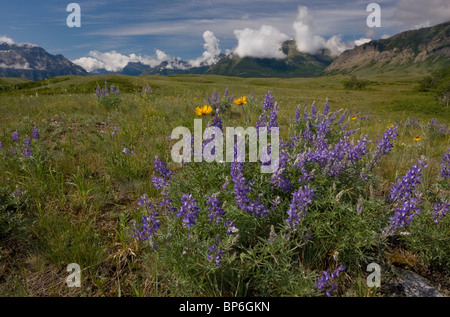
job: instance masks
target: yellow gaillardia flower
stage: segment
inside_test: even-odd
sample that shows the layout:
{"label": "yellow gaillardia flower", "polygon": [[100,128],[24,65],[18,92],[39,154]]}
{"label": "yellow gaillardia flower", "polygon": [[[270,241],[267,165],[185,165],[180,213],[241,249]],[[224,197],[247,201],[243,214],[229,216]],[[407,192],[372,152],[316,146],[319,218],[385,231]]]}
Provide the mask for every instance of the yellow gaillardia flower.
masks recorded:
{"label": "yellow gaillardia flower", "polygon": [[195,112],[195,114],[200,116],[203,115],[210,114],[212,111],[213,110],[211,106],[205,105],[202,107],[196,107]]}
{"label": "yellow gaillardia flower", "polygon": [[350,119],[355,120],[358,118],[355,116],[354,116]]}
{"label": "yellow gaillardia flower", "polygon": [[413,140],[417,142],[421,140],[422,139],[418,136],[414,137]]}
{"label": "yellow gaillardia flower", "polygon": [[246,97],[247,96],[242,96],[244,97],[240,97],[234,100],[233,101],[234,104],[238,105],[242,105],[247,104]]}

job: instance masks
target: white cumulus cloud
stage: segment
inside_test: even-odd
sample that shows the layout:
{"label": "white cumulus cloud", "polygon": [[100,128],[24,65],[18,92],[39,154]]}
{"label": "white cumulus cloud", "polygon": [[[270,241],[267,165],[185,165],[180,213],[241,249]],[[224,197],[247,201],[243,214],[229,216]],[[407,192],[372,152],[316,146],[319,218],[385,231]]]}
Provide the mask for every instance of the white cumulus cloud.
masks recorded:
{"label": "white cumulus cloud", "polygon": [[372,39],[363,38],[356,40],[353,42],[343,42],[341,35],[335,35],[329,38],[328,40],[321,36],[315,33],[315,29],[314,20],[306,6],[299,6],[296,20],[293,24],[293,28],[295,32],[295,38],[298,50],[306,53],[313,54],[317,53],[321,49],[328,49],[333,56],[337,56],[346,50],[352,49],[356,46],[369,42]]}
{"label": "white cumulus cloud", "polygon": [[4,43],[10,44],[14,44],[14,40],[10,38],[5,35],[0,35],[0,44],[6,42]]}
{"label": "white cumulus cloud", "polygon": [[240,30],[234,30],[234,33],[238,41],[238,44],[234,51],[238,56],[243,57],[248,56],[260,58],[276,58],[280,59],[285,57],[285,55],[281,49],[281,44],[285,41],[289,39],[289,37],[274,27],[267,25],[263,25],[259,30],[255,30],[247,28]]}
{"label": "white cumulus cloud", "polygon": [[159,50],[156,51],[156,58],[149,56],[144,56],[133,54],[128,55],[124,55],[115,51],[106,52],[102,52],[94,50],[89,52],[89,57],[82,57],[73,61],[76,64],[84,68],[89,72],[99,69],[105,69],[108,71],[115,72],[120,71],[130,62],[140,62],[143,64],[148,65],[152,67],[159,65],[163,61],[170,59],[165,53]]}
{"label": "white cumulus cloud", "polygon": [[326,41],[324,38],[318,35],[314,34],[314,21],[312,17],[309,13],[308,7],[303,6],[299,6],[298,10],[297,19],[293,24],[295,35],[296,44],[299,51],[311,54],[315,53],[320,49],[325,47]]}
{"label": "white cumulus cloud", "polygon": [[220,55],[221,51],[219,47],[219,40],[213,35],[215,34],[211,31],[208,30],[203,33],[203,38],[205,42],[204,47],[205,50],[201,56],[194,60],[190,60],[189,62],[193,67],[197,67],[205,65],[212,65],[218,61],[218,56]]}
{"label": "white cumulus cloud", "polygon": [[359,39],[354,41],[355,45],[358,46],[362,45],[371,41],[371,39],[367,38],[361,38]]}

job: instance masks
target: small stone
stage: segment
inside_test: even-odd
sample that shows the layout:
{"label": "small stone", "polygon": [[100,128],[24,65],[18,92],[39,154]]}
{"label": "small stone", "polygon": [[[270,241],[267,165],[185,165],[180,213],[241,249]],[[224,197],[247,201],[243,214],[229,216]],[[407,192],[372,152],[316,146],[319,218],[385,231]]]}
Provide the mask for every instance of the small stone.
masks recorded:
{"label": "small stone", "polygon": [[403,286],[406,297],[444,297],[437,289],[430,285],[428,281],[422,277],[410,271],[406,271],[406,272],[398,277],[398,282]]}

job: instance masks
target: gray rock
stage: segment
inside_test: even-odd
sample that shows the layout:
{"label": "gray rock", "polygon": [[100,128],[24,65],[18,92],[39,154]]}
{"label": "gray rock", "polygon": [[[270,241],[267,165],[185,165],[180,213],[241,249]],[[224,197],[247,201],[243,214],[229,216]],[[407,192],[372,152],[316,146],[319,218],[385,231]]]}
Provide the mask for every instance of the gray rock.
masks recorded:
{"label": "gray rock", "polygon": [[403,286],[404,292],[407,297],[444,297],[438,290],[431,285],[429,283],[426,279],[410,271],[406,271],[398,276],[398,282]]}

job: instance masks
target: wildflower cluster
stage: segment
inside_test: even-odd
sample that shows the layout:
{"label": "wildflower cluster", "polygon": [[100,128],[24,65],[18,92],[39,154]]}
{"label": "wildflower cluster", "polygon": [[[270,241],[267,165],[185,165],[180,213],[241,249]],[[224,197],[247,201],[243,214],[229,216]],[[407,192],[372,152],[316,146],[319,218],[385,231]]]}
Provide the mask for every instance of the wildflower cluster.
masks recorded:
{"label": "wildflower cluster", "polygon": [[445,179],[448,178],[450,178],[450,147],[446,153],[445,153],[443,158],[441,162],[442,164],[442,166],[440,172],[440,176]]}
{"label": "wildflower cluster", "polygon": [[372,161],[371,164],[376,165],[380,161],[381,157],[389,154],[393,147],[393,141],[397,139],[398,134],[397,129],[398,131],[398,126],[389,126],[385,132],[381,140],[377,140],[377,147],[376,152]]}
{"label": "wildflower cluster", "polygon": [[193,226],[196,224],[196,220],[198,216],[199,210],[198,206],[196,205],[196,201],[192,196],[192,195],[187,193],[183,195],[182,195],[180,199],[182,204],[176,216],[183,219],[182,220],[183,224],[188,228]]}
{"label": "wildflower cluster", "polygon": [[448,128],[446,124],[440,124],[436,118],[432,118],[428,124],[428,128],[432,131],[436,132],[439,135],[446,135],[450,134],[450,127]]}
{"label": "wildflower cluster", "polygon": [[113,109],[119,106],[121,102],[120,94],[120,90],[116,88],[114,84],[109,87],[107,81],[105,81],[104,86],[104,88],[101,88],[98,84],[96,91],[96,96],[99,103],[103,106],[109,109]]}
{"label": "wildflower cluster", "polygon": [[151,94],[152,90],[150,86],[145,86],[145,84],[142,88],[142,90],[140,96],[145,99],[148,99]]}
{"label": "wildflower cluster", "polygon": [[317,280],[315,284],[319,291],[325,291],[326,295],[329,297],[331,297],[333,290],[334,292],[337,288],[337,283],[333,281],[338,277],[340,276],[340,272],[342,272],[346,270],[346,268],[342,265],[340,265],[334,272],[330,272],[330,270],[323,271],[323,273],[321,277]]}
{"label": "wildflower cluster", "polygon": [[147,215],[142,215],[141,226],[135,228],[135,232],[132,237],[145,241],[149,240],[150,243],[155,250],[158,246],[155,235],[160,227],[160,221],[158,218],[158,214],[153,204],[149,203],[149,199],[147,195],[142,195],[138,203],[139,206],[144,207],[147,212]]}
{"label": "wildflower cluster", "polygon": [[[11,135],[11,145],[9,149],[9,153],[10,153],[14,156],[18,155],[19,153],[25,158],[33,156],[33,140],[40,140],[39,132],[37,128],[33,128],[31,132],[32,137],[30,138],[27,134],[22,142],[20,139],[21,133],[15,130]],[[4,149],[6,145],[2,142],[0,142],[0,149]]]}
{"label": "wildflower cluster", "polygon": [[[176,268],[176,272],[197,285],[202,281],[222,281],[221,289],[227,289],[231,295],[238,291],[230,285],[235,285],[236,277],[250,281],[253,292],[270,289],[273,281],[273,293],[280,288],[278,279],[295,279],[301,271],[295,269],[308,262],[310,272],[330,261],[327,250],[336,250],[335,262],[343,264],[333,271],[327,270],[316,280],[315,272],[308,276],[311,288],[316,287],[313,291],[332,296],[337,289],[338,277],[348,266],[348,272],[368,259],[365,252],[387,236],[373,233],[386,226],[385,234],[410,224],[416,214],[420,213],[421,195],[417,190],[422,180],[422,170],[427,167],[425,158],[421,160],[392,184],[389,194],[389,207],[395,212],[390,219],[374,220],[377,211],[369,200],[367,188],[374,185],[372,172],[384,156],[390,154],[398,134],[398,126],[389,126],[373,147],[369,136],[352,128],[358,114],[331,110],[327,100],[322,110],[315,104],[298,107],[287,138],[280,140],[279,154],[276,158],[278,169],[272,174],[260,173],[260,166],[268,163],[260,157],[258,162],[243,162],[237,159],[238,142],[235,142],[234,162],[186,163],[175,174],[157,156],[153,163],[155,171],[151,179],[153,186],[162,193],[159,203],[149,204],[145,195],[138,203],[145,211],[136,237],[142,240],[150,240],[153,247],[158,239],[159,250],[164,249],[164,258],[170,258],[166,264]],[[278,127],[278,106],[270,90],[259,108],[260,115],[251,128]],[[222,129],[226,115],[219,106],[223,100],[216,92],[209,101],[215,112],[207,124]],[[434,221],[439,222],[449,210],[449,204],[445,199],[434,205]],[[447,173],[448,157],[446,153],[441,175]],[[271,144],[267,144],[260,155],[271,154]],[[274,271],[289,274],[280,278]],[[355,226],[354,219],[365,225]],[[234,99],[238,105],[245,99]],[[164,218],[164,226],[159,224]]]}
{"label": "wildflower cluster", "polygon": [[222,255],[226,254],[225,253],[224,251],[214,244],[208,249],[207,257],[210,262],[214,260],[217,266],[220,267],[221,265]]}
{"label": "wildflower cluster", "polygon": [[287,213],[289,217],[286,220],[291,231],[295,231],[303,218],[304,218],[308,207],[312,202],[313,197],[314,199],[314,190],[309,189],[307,185],[305,186],[292,194],[292,199],[288,209]]}
{"label": "wildflower cluster", "polygon": [[229,96],[229,90],[227,87],[222,97],[215,88],[211,97],[207,92],[206,95],[206,99],[208,103],[214,110],[218,110],[223,113],[230,109],[232,103],[234,99],[234,96]]}
{"label": "wildflower cluster", "polygon": [[426,164],[426,159],[419,160],[418,164],[412,166],[401,179],[397,179],[396,183],[392,183],[389,198],[393,204],[395,211],[394,216],[390,218],[390,223],[388,231],[392,231],[398,228],[402,228],[410,224],[413,219],[415,214],[420,214],[421,194],[415,191],[417,187],[421,182],[421,173],[424,168],[429,167]]}
{"label": "wildflower cluster", "polygon": [[433,216],[433,220],[437,223],[449,212],[450,208],[450,202],[446,201],[443,199],[441,199],[441,203],[435,203],[433,207],[434,212]]}

